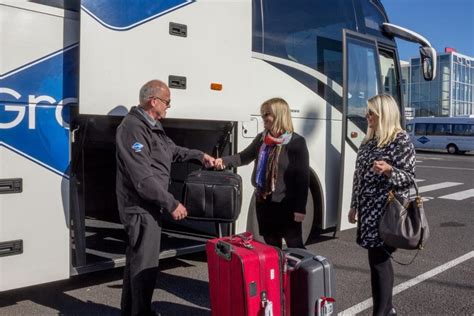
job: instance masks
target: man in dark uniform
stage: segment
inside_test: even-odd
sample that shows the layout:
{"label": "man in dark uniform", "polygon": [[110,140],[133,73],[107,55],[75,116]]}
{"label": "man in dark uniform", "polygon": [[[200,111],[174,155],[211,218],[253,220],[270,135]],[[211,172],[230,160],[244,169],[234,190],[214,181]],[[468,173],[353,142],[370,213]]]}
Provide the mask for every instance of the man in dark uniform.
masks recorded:
{"label": "man in dark uniform", "polygon": [[199,160],[207,167],[212,167],[214,163],[214,158],[198,150],[193,150],[177,146],[171,139],[167,137],[160,122],[166,116],[166,112],[170,105],[170,91],[166,84],[158,80],[148,81],[141,89],[139,95],[140,105],[132,108],[119,126],[116,134],[117,156],[117,166],[116,191],[120,218],[128,237],[121,304],[122,315],[156,315],[150,306],[158,272],[161,232],[161,212],[170,212],[173,220],[183,220],[187,215],[186,208],[173,197],[168,191],[168,187],[172,162],[177,161]]}

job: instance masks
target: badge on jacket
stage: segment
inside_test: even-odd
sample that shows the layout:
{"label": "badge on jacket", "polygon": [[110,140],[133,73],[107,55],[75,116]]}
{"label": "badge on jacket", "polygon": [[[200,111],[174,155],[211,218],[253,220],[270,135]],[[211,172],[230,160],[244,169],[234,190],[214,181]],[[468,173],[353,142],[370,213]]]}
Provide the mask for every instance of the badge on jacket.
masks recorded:
{"label": "badge on jacket", "polygon": [[144,146],[144,145],[138,142],[137,142],[132,145],[132,149],[136,152],[141,152],[141,151]]}

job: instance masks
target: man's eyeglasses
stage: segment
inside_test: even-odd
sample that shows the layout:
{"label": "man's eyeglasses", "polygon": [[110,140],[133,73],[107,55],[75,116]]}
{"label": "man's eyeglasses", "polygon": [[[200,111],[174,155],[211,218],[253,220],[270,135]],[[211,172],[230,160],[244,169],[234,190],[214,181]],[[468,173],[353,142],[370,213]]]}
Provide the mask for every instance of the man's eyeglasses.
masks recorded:
{"label": "man's eyeglasses", "polygon": [[150,99],[157,99],[161,101],[161,102],[167,106],[169,106],[171,102],[171,100],[165,100],[157,96],[151,96]]}
{"label": "man's eyeglasses", "polygon": [[266,112],[261,114],[261,118],[263,119],[271,115],[273,113],[269,112]]}

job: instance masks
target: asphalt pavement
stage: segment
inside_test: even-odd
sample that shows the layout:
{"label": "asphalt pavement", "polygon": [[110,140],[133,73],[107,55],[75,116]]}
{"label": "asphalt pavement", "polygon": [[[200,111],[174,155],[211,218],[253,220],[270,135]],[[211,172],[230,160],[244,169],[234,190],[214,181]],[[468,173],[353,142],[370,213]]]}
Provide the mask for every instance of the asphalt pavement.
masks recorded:
{"label": "asphalt pavement", "polygon": [[[431,236],[426,247],[409,267],[394,264],[395,276],[395,288],[394,303],[399,315],[474,315],[474,155],[452,155],[436,152],[419,152],[417,156],[417,172],[418,184],[426,201],[425,206],[430,226]],[[68,280],[0,293],[0,315],[120,315],[120,299],[123,269],[119,268],[75,277]],[[335,238],[330,234],[316,236],[307,247],[312,252],[329,258],[334,265],[336,273],[336,314],[346,314],[371,315],[370,290],[370,279],[366,251],[355,244],[355,229],[337,233]],[[165,315],[210,315],[206,258],[203,252],[176,258],[166,259],[161,261],[161,272],[153,298],[155,308]],[[414,251],[397,251],[394,256],[401,261],[410,261]]]}

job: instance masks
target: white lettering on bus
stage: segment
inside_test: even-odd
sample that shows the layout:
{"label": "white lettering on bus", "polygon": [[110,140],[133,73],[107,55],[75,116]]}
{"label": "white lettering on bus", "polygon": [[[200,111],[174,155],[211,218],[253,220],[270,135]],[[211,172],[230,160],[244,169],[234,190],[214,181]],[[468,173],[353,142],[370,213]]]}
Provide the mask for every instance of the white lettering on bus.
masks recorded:
{"label": "white lettering on bus", "polygon": [[[53,97],[45,95],[38,96],[32,95],[28,95],[28,101],[29,105],[28,110],[28,129],[36,129],[36,109],[39,102],[47,102],[54,105],[56,101]],[[16,111],[18,114],[14,119],[6,123],[0,123],[0,129],[10,129],[15,127],[23,121],[26,111],[26,107],[19,105],[5,104],[4,110],[9,112]],[[77,98],[65,98],[57,103],[55,110],[55,118],[58,124],[64,128],[69,130],[69,124],[62,119],[62,111],[65,105],[77,103]],[[11,88],[0,87],[0,94],[7,94],[18,100],[21,98],[21,94]]]}

